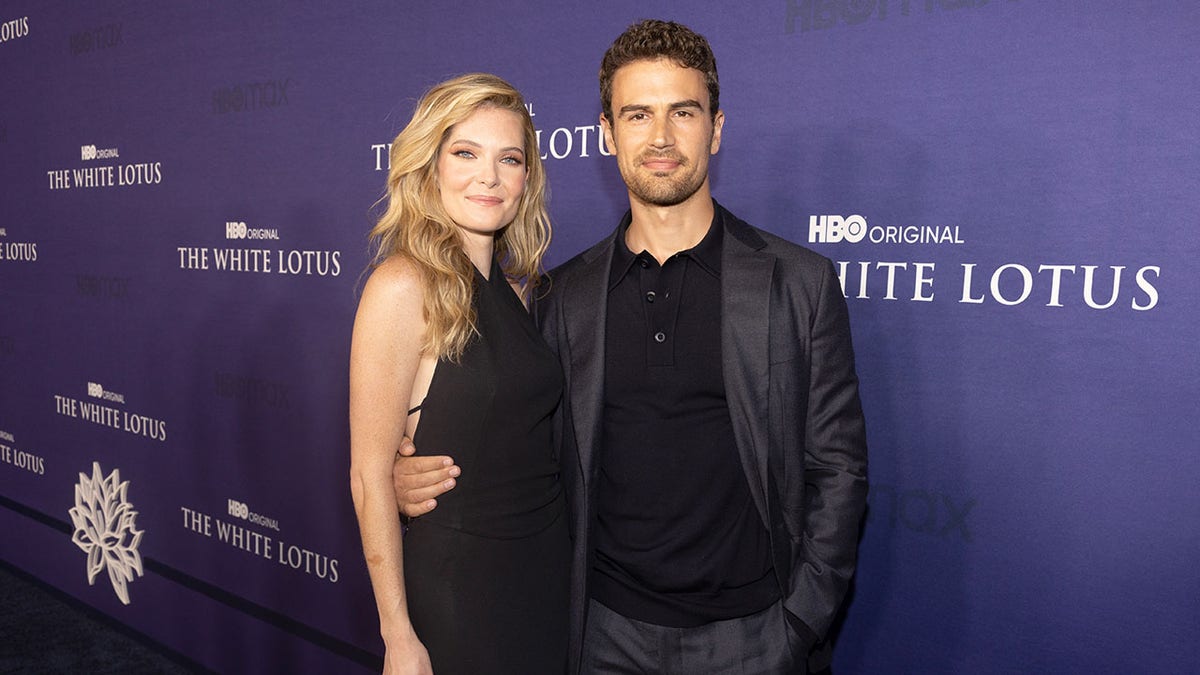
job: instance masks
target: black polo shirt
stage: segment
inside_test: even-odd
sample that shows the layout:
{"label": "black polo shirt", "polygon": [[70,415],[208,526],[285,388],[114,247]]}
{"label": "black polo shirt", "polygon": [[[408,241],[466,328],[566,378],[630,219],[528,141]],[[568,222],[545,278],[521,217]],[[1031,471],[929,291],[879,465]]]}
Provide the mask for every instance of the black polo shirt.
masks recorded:
{"label": "black polo shirt", "polygon": [[701,243],[674,255],[661,266],[648,252],[632,253],[624,241],[631,217],[628,213],[619,228],[610,274],[606,331],[604,409],[594,537],[596,554],[591,583],[591,597],[626,617],[664,626],[687,627],[756,613],[779,599],[779,589],[772,571],[769,536],[754,505],[737,450],[725,396],[721,356],[720,262],[725,227],[718,213]]}

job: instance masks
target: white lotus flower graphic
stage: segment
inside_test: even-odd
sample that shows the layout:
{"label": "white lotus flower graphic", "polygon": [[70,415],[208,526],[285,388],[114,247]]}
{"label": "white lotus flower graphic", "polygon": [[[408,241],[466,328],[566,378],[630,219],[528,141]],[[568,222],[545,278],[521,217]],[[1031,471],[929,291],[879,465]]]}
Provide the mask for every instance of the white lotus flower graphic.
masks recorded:
{"label": "white lotus flower graphic", "polygon": [[71,540],[88,555],[87,562],[88,583],[92,586],[100,572],[106,568],[115,592],[124,605],[130,604],[127,583],[133,581],[135,571],[138,577],[143,575],[142,559],[137,549],[144,531],[135,530],[136,512],[127,500],[128,481],[120,482],[119,469],[104,477],[99,462],[94,462],[90,480],[84,473],[79,473],[79,482],[75,487],[75,506],[68,511],[75,529]]}

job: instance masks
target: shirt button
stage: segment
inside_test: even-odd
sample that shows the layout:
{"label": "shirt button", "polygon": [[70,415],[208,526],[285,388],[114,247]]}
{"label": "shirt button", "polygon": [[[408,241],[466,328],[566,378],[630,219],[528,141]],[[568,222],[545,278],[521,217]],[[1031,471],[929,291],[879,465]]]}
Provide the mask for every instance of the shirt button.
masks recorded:
{"label": "shirt button", "polygon": [[654,302],[656,296],[654,291],[648,291],[645,296],[647,302],[652,303]]}
{"label": "shirt button", "polygon": [[648,268],[649,264],[648,261],[643,258],[639,258],[639,262],[642,268]]}
{"label": "shirt button", "polygon": [[660,343],[664,342],[666,337],[664,333],[660,331],[655,334],[654,338],[656,342]]}

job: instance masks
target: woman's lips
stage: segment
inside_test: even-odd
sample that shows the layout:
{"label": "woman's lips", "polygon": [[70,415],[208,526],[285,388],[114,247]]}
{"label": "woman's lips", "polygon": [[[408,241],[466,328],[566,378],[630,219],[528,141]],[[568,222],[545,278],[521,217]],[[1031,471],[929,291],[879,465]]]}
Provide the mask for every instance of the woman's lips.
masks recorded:
{"label": "woman's lips", "polygon": [[468,200],[480,205],[487,206],[496,206],[504,202],[501,198],[497,197],[482,195],[467,196]]}

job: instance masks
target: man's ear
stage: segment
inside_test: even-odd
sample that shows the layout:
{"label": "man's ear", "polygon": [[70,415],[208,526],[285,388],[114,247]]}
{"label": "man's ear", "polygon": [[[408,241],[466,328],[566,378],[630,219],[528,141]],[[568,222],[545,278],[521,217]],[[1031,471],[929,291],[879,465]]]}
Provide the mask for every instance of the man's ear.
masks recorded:
{"label": "man's ear", "polygon": [[611,123],[604,113],[600,113],[599,122],[603,133],[605,146],[607,154],[612,155],[616,153],[616,146],[612,131],[612,127]]}
{"label": "man's ear", "polygon": [[721,141],[721,133],[723,128],[724,118],[723,110],[718,110],[715,115],[713,121],[713,131],[712,140],[710,144],[710,155],[716,155],[719,149]]}

